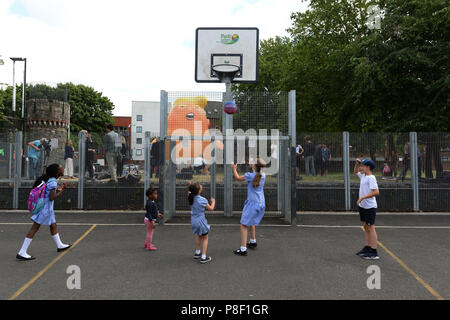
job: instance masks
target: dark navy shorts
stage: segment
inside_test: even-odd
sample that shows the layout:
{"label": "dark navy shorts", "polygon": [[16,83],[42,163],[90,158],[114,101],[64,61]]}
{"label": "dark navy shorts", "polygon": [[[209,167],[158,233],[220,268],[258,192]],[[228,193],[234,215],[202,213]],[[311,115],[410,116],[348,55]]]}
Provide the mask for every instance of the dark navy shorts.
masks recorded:
{"label": "dark navy shorts", "polygon": [[360,220],[370,226],[373,225],[375,225],[375,221],[377,208],[374,208],[366,209],[358,206],[360,216]]}

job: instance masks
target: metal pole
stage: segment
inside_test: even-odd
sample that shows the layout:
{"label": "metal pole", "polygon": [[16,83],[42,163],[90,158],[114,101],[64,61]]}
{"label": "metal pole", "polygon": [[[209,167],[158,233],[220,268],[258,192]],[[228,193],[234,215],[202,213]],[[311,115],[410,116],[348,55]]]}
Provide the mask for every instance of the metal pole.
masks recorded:
{"label": "metal pole", "polygon": [[291,196],[291,225],[296,226],[297,224],[297,198],[296,177],[296,148],[295,146],[291,146],[290,151],[290,164],[291,172],[290,177],[291,181],[291,188],[290,192]]}
{"label": "metal pole", "polygon": [[[224,215],[231,218],[233,209],[233,180],[231,164],[230,162],[234,161],[234,137],[230,132],[233,127],[232,116],[228,114],[223,111],[223,126],[225,142],[224,155]],[[224,98],[225,102],[231,100],[232,97],[231,92],[231,81],[227,78],[225,83],[226,89]]]}
{"label": "metal pole", "polygon": [[344,178],[344,182],[345,204],[345,210],[350,212],[351,208],[351,202],[350,181],[350,160],[349,149],[350,145],[349,138],[349,132],[343,132],[343,162]]}
{"label": "metal pole", "polygon": [[417,212],[417,211],[421,210],[419,208],[419,199],[418,176],[418,152],[417,137],[417,133],[415,132],[410,132],[410,142],[411,146],[410,150],[411,156],[411,178],[413,193],[413,210]]}
{"label": "metal pole", "polygon": [[83,209],[84,199],[84,188],[85,178],[84,180],[85,174],[85,147],[86,139],[85,132],[80,132],[79,139],[79,145],[78,143],[79,150],[78,165],[79,171],[78,192],[78,209]]}
{"label": "metal pole", "polygon": [[13,89],[12,106],[13,118],[15,118],[16,104],[16,91],[15,74],[15,60],[13,60]]}
{"label": "metal pole", "polygon": [[[170,176],[168,172],[169,169],[167,165],[166,158],[166,143],[170,145],[170,141],[166,140],[167,132],[167,127],[168,105],[168,95],[166,91],[162,90],[160,92],[160,139],[161,143],[160,148],[160,165],[163,167],[159,169],[160,173],[159,180],[159,186],[160,200],[159,204],[161,207],[160,209],[164,214],[164,219],[159,222],[164,223],[169,217],[165,213],[168,212],[168,201],[166,201],[166,182]],[[170,150],[169,152],[169,159],[170,157]]]}
{"label": "metal pole", "polygon": [[281,201],[280,209],[283,217],[288,219],[287,206],[287,201],[286,178],[287,156],[288,152],[287,147],[288,142],[285,140],[280,140],[280,153],[284,156],[279,159],[279,170],[278,175],[280,178],[280,182],[277,187],[278,197]]}
{"label": "metal pole", "polygon": [[216,157],[215,159],[216,151],[216,145],[215,136],[211,136],[211,144],[212,148],[211,153],[211,161],[212,159],[210,170],[211,179],[210,182],[210,198],[216,198]]}
{"label": "metal pole", "polygon": [[19,131],[15,133],[15,147],[14,154],[15,152],[14,163],[14,174],[13,205],[13,209],[18,209],[19,207],[19,188],[21,184],[21,177],[22,161],[22,157],[21,153],[22,149],[22,145],[23,133]]}
{"label": "metal pole", "polygon": [[150,132],[146,131],[145,134],[145,140],[144,145],[145,149],[144,158],[144,206],[145,206],[147,199],[146,194],[145,196],[146,191],[150,186],[150,179],[151,163],[150,145],[151,141]]}
{"label": "metal pole", "polygon": [[24,62],[24,69],[23,80],[22,97],[22,120],[24,121],[23,124],[23,131],[25,127],[25,111],[26,87],[26,71],[27,61],[25,57]]}

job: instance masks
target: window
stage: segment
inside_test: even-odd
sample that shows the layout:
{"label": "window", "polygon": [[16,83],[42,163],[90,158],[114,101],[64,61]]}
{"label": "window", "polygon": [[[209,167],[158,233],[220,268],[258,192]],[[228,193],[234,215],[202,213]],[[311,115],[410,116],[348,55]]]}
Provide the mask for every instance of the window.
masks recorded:
{"label": "window", "polygon": [[142,126],[137,126],[136,129],[137,134],[138,133],[142,133]]}
{"label": "window", "polygon": [[142,144],[142,138],[137,138],[136,140],[136,144]]}
{"label": "window", "polygon": [[142,156],[142,149],[136,149],[136,156]]}
{"label": "window", "polygon": [[141,115],[137,115],[137,121],[143,121],[143,116]]}

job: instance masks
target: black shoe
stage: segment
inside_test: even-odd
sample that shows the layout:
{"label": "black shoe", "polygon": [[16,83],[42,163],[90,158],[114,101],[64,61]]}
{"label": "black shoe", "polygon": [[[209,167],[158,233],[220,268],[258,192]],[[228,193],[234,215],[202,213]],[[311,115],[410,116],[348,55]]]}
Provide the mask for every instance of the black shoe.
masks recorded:
{"label": "black shoe", "polygon": [[18,254],[16,255],[16,259],[23,261],[27,261],[36,259],[36,258],[32,256],[29,258],[24,257]]}
{"label": "black shoe", "polygon": [[369,249],[365,254],[361,256],[363,259],[370,260],[378,260],[379,258],[378,254],[376,249]]}
{"label": "black shoe", "polygon": [[205,259],[201,259],[200,262],[200,263],[205,264],[211,261],[213,259],[209,256],[208,255]]}
{"label": "black shoe", "polygon": [[370,248],[370,246],[366,246],[358,252],[357,251],[356,255],[361,256],[365,255],[369,250]]}
{"label": "black shoe", "polygon": [[253,249],[257,247],[257,243],[255,242],[256,243],[248,242],[247,245],[248,248]]}
{"label": "black shoe", "polygon": [[61,252],[66,250],[70,248],[72,245],[73,244],[69,244],[67,247],[63,248],[59,248],[58,247],[57,252]]}
{"label": "black shoe", "polygon": [[194,254],[193,258],[196,259],[200,259],[201,258],[201,254]]}
{"label": "black shoe", "polygon": [[233,250],[234,254],[243,256],[247,256],[247,251],[242,251],[239,249],[238,249],[234,251]]}

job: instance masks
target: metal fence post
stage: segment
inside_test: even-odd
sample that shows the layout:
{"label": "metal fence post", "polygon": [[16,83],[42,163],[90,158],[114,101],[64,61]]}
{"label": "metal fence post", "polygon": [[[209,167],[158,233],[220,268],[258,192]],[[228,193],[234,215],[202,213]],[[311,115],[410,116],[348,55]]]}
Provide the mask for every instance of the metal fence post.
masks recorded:
{"label": "metal fence post", "polygon": [[[296,113],[296,90],[290,90],[288,97],[288,126],[289,130],[288,134],[290,137],[290,145],[287,146],[287,150],[290,150],[289,155],[290,157],[288,161],[289,165],[286,169],[286,175],[290,176],[290,198],[291,203],[290,207],[291,213],[291,225],[296,225],[297,221],[296,215],[297,207],[297,197],[296,174]],[[289,144],[289,141],[285,143]]]}
{"label": "metal fence post", "polygon": [[176,163],[173,161],[177,159],[172,159],[172,150],[176,150],[176,141],[175,141],[171,139],[170,141],[169,156],[169,175],[168,179],[169,185],[168,191],[169,195],[169,202],[168,207],[170,211],[170,216],[174,216],[176,213]]}
{"label": "metal fence post", "polygon": [[343,132],[343,162],[344,178],[344,182],[345,204],[345,208],[346,212],[351,210],[351,206],[350,177],[350,158],[349,151],[350,145],[349,136],[349,132]]}
{"label": "metal fence post", "polygon": [[[166,141],[167,131],[168,103],[168,93],[162,89],[160,92],[160,139],[162,143],[162,146],[159,151],[160,153],[159,165],[161,165],[160,171],[159,182],[159,192],[160,194],[159,199],[161,199],[159,203],[161,207],[160,206],[160,210],[164,213],[164,219],[159,222],[164,223],[168,218],[165,214],[167,208],[166,204],[169,202],[166,202],[166,182],[168,178],[168,169],[166,161],[166,147],[167,139]],[[169,153],[169,159],[170,157],[170,151]]]}
{"label": "metal fence post", "polygon": [[144,206],[145,206],[147,199],[146,194],[145,196],[146,191],[150,186],[150,182],[151,166],[150,161],[151,163],[150,147],[151,141],[150,132],[146,131],[145,134],[145,139],[144,146],[145,150],[144,157]]}
{"label": "metal fence post", "polygon": [[81,131],[79,135],[79,142],[78,147],[79,151],[78,164],[79,171],[78,192],[78,209],[83,209],[84,207],[84,195],[85,173],[85,162],[86,156],[85,151],[86,137],[85,132]]}
{"label": "metal fence post", "polygon": [[419,196],[418,173],[418,152],[417,137],[417,133],[415,132],[410,132],[410,143],[411,149],[410,147],[411,159],[411,178],[413,193],[413,210],[417,212],[417,211],[421,210],[419,208]]}
{"label": "metal fence post", "polygon": [[216,198],[216,149],[216,143],[215,136],[211,136],[211,144],[212,148],[211,153],[211,159],[212,161],[210,169],[210,176],[211,174],[210,181],[210,198]]}
{"label": "metal fence post", "polygon": [[290,150],[290,155],[289,153],[290,161],[290,171],[291,169],[290,175],[291,191],[290,189],[291,199],[291,225],[296,226],[297,224],[297,199],[296,178],[296,147],[291,145]]}
{"label": "metal fence post", "polygon": [[19,206],[19,188],[21,184],[22,159],[22,148],[23,132],[16,132],[15,135],[15,146],[14,151],[15,155],[14,160],[14,176],[13,199],[13,208],[18,210]]}
{"label": "metal fence post", "polygon": [[287,209],[288,211],[287,201],[289,201],[287,195],[287,182],[286,184],[287,166],[288,161],[287,158],[288,152],[287,141],[282,138],[279,142],[280,146],[279,149],[282,156],[279,160],[279,165],[278,163],[279,170],[278,174],[280,183],[277,188],[278,197],[281,202],[280,205],[280,209],[283,217],[289,219]]}

